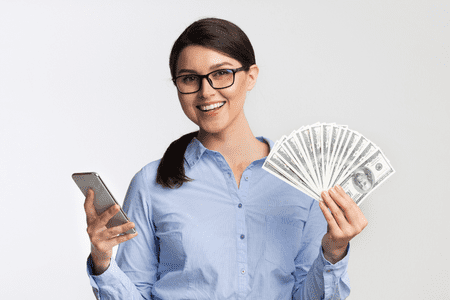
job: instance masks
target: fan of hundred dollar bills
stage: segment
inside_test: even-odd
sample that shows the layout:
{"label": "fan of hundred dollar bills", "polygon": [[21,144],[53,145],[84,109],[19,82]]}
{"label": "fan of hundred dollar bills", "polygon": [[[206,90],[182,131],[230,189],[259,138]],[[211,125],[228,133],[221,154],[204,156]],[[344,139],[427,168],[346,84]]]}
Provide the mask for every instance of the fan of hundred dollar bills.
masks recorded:
{"label": "fan of hundred dollar bills", "polygon": [[375,189],[395,172],[389,161],[381,150],[364,136],[355,131],[349,129],[345,126],[332,124],[317,123],[312,125],[304,127],[292,132],[289,136],[284,136],[275,144],[263,165],[264,169],[279,178],[313,198],[317,200],[321,199],[321,192],[339,184],[344,190],[358,205]]}

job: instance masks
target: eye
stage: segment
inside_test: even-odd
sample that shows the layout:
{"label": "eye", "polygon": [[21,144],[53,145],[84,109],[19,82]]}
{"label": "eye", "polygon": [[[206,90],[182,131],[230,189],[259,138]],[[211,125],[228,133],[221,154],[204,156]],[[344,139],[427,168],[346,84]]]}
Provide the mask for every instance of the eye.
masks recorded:
{"label": "eye", "polygon": [[194,75],[188,75],[181,77],[181,79],[182,83],[187,84],[193,83],[198,81],[198,77]]}
{"label": "eye", "polygon": [[218,79],[229,76],[234,71],[227,69],[222,69],[224,70],[219,70],[213,73],[212,76],[214,79]]}

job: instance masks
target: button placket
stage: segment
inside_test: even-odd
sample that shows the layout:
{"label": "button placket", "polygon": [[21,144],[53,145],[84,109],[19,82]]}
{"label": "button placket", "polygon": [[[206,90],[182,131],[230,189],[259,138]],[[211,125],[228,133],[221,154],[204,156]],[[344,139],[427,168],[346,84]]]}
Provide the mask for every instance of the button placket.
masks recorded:
{"label": "button placket", "polygon": [[236,198],[233,199],[235,204],[235,209],[237,225],[236,227],[237,231],[237,244],[238,248],[237,255],[238,267],[237,271],[239,272],[239,295],[243,295],[238,299],[245,299],[246,294],[249,287],[248,283],[249,277],[247,276],[248,268],[247,245],[248,247],[247,239],[247,235],[246,210],[243,206],[247,198],[247,194],[249,190],[249,181],[251,172],[249,167],[242,174],[239,188],[236,185]]}

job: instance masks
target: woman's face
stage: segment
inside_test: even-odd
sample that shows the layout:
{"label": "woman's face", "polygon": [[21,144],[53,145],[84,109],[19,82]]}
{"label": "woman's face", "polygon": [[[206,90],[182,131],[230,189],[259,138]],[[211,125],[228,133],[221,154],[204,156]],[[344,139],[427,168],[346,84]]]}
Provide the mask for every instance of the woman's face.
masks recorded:
{"label": "woman's face", "polygon": [[[200,130],[210,133],[218,133],[230,128],[233,124],[237,124],[240,119],[244,118],[243,108],[247,91],[251,90],[256,82],[258,71],[257,65],[253,65],[248,72],[242,71],[236,73],[234,84],[228,88],[216,90],[204,78],[201,85],[201,89],[197,92],[192,94],[182,94],[178,91],[178,96],[183,110],[188,118],[201,128]],[[223,69],[235,69],[243,66],[240,62],[221,53],[211,49],[196,45],[186,47],[180,54],[178,61],[176,76],[193,74],[200,75],[205,75],[213,71]],[[212,105],[221,106],[212,109]]]}

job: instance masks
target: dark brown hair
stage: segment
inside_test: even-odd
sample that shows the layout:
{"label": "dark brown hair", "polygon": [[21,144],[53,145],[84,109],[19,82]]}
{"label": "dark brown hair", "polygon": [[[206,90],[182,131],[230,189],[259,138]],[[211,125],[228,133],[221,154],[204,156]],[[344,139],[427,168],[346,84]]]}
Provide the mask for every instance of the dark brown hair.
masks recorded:
{"label": "dark brown hair", "polygon": [[[222,53],[240,62],[247,72],[251,66],[256,63],[254,51],[252,46],[246,34],[236,25],[228,21],[215,18],[207,18],[196,21],[186,28],[173,45],[169,60],[169,65],[172,78],[176,78],[177,65],[180,53],[188,46],[195,45],[206,47]],[[184,164],[184,153],[191,140],[198,135],[197,131],[184,135],[170,144],[162,158],[157,171],[156,182],[166,188],[178,188],[185,182],[193,180],[185,175]]]}

